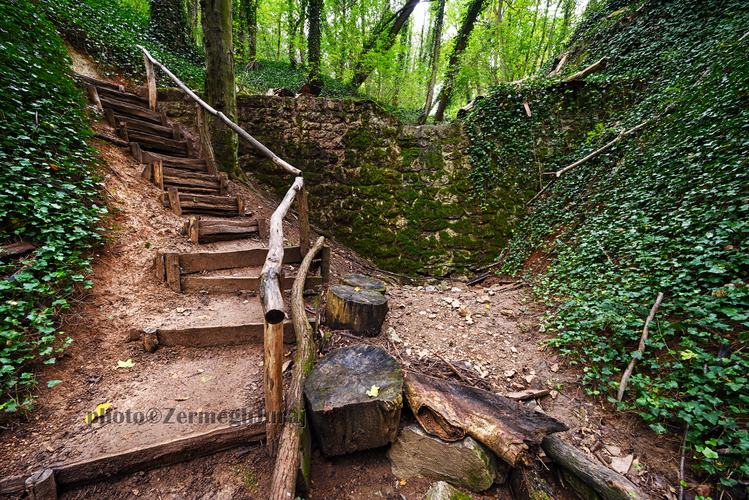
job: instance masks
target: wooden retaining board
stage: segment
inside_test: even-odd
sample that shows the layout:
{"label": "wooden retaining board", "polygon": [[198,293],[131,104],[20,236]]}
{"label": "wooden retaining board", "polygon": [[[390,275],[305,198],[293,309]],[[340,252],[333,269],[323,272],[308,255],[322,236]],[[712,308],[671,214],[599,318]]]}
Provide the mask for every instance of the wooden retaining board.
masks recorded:
{"label": "wooden retaining board", "polygon": [[119,90],[114,90],[104,87],[96,85],[98,94],[99,94],[100,98],[110,99],[114,99],[126,102],[133,105],[147,108],[149,105],[148,99],[144,99],[133,93],[120,92]]}
{"label": "wooden retaining board", "polygon": [[128,131],[129,142],[136,142],[140,145],[141,149],[153,149],[179,156],[188,156],[189,149],[187,141],[176,141],[170,138],[166,138],[138,131]]}
{"label": "wooden retaining board", "polygon": [[207,172],[207,166],[204,159],[185,158],[159,154],[154,152],[142,151],[142,163],[150,164],[161,160],[163,168],[164,167],[202,172]]}
{"label": "wooden retaining board", "polygon": [[129,117],[127,116],[115,113],[114,115],[115,123],[119,125],[119,123],[123,122],[127,124],[129,130],[133,130],[142,132],[171,139],[174,137],[174,129],[171,127],[167,127]]}
{"label": "wooden retaining board", "polygon": [[[180,278],[181,288],[181,292],[199,292],[222,293],[249,292],[259,292],[260,288],[260,277],[216,277],[194,276],[186,276]],[[311,276],[306,278],[305,283],[305,290],[314,289],[322,285],[322,277],[318,276]],[[290,290],[293,283],[293,278],[286,278],[284,281],[284,290]]]}
{"label": "wooden retaining board", "polygon": [[76,73],[76,76],[83,81],[93,85],[97,87],[105,88],[117,92],[121,92],[121,88],[127,93],[136,95],[134,90],[108,81],[98,79],[84,75]]}
{"label": "wooden retaining board", "polygon": [[[198,348],[205,347],[263,344],[264,334],[264,323],[254,323],[245,325],[227,326],[218,326],[198,327],[179,329],[158,329],[156,333],[160,346],[172,347],[173,346],[194,347]],[[283,343],[292,344],[296,342],[296,337],[292,321],[286,320],[283,325]]]}
{"label": "wooden retaining board", "polygon": [[150,110],[150,109],[111,99],[100,98],[102,105],[105,109],[108,108],[118,112],[138,118],[147,120],[162,125],[164,125],[161,114]]}
{"label": "wooden retaining board", "polygon": [[[203,271],[207,271],[248,267],[255,267],[264,265],[268,252],[267,248],[252,249],[224,252],[209,252],[187,253],[179,254],[179,265],[182,274],[191,274]],[[299,246],[284,247],[284,255],[283,264],[301,263],[303,257]]]}

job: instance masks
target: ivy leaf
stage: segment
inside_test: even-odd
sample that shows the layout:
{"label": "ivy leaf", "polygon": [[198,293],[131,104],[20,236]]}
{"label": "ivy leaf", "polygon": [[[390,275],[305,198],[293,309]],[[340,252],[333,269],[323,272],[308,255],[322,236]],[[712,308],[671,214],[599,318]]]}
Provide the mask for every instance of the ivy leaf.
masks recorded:
{"label": "ivy leaf", "polygon": [[719,455],[717,455],[719,454],[708,447],[705,447],[702,451],[706,458],[711,459],[717,459]]}
{"label": "ivy leaf", "polygon": [[377,397],[379,394],[379,387],[375,385],[372,385],[371,389],[366,392],[366,395],[370,397]]}
{"label": "ivy leaf", "polygon": [[684,350],[686,351],[681,351],[680,354],[682,358],[682,360],[687,360],[692,359],[697,357],[697,354],[690,350]]}
{"label": "ivy leaf", "polygon": [[62,382],[61,380],[51,380],[47,382],[47,387],[50,388]]}

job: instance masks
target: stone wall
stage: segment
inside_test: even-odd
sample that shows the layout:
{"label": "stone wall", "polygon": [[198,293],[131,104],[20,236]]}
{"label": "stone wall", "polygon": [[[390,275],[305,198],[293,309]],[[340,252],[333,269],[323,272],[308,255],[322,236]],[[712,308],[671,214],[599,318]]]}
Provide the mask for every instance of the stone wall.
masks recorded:
{"label": "stone wall", "polygon": [[[466,150],[468,143],[459,124],[415,127],[405,125],[371,101],[335,100],[320,98],[288,98],[261,96],[239,97],[240,125],[278,154],[302,170],[308,187],[311,216],[314,223],[383,268],[405,273],[419,272],[428,274],[465,273],[466,269],[491,261],[507,239],[520,211],[517,202],[510,202],[505,210],[483,211],[478,203],[470,198],[471,187],[467,181],[471,166]],[[268,160],[259,156],[249,147],[242,145],[240,152],[243,167],[248,174],[282,196],[292,180],[279,174],[279,169]]]}
{"label": "stone wall", "polygon": [[[503,179],[503,185],[492,189],[490,204],[472,198],[473,190],[468,178],[471,166],[461,122],[436,126],[407,126],[372,101],[339,100],[309,97],[289,98],[255,95],[238,97],[240,125],[279,156],[303,171],[308,191],[312,222],[384,269],[408,274],[453,275],[466,274],[468,270],[490,262],[497,256],[525,209],[523,203],[538,189],[538,177],[524,178],[521,169]],[[240,162],[247,175],[280,196],[284,195],[293,179],[240,140]],[[170,115],[188,123],[194,122],[194,106],[173,90],[162,90],[159,97]]]}

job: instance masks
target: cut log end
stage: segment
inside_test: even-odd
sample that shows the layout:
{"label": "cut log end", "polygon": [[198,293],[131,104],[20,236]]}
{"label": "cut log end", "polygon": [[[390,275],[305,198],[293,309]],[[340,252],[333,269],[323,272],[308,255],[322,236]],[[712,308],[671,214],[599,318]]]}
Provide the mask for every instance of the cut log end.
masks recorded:
{"label": "cut log end", "polygon": [[388,310],[389,305],[386,297],[379,293],[345,285],[334,285],[329,288],[327,296],[326,316],[328,320],[328,326],[334,330],[349,330],[356,335],[376,336],[379,332]]}
{"label": "cut log end", "polygon": [[403,378],[401,369],[396,360],[383,349],[375,346],[361,344],[336,350],[321,359],[314,367],[307,379],[305,393],[310,409],[310,423],[325,455],[338,455],[382,446],[394,440],[398,429],[403,400],[402,396]]}

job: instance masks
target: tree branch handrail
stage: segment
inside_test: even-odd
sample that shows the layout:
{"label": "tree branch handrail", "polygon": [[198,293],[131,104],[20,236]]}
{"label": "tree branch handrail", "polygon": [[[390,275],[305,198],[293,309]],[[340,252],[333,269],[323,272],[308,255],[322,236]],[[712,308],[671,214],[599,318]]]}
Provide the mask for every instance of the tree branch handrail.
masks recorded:
{"label": "tree branch handrail", "polygon": [[302,172],[280,158],[248,133],[228,118],[221,112],[216,110],[206,103],[193,92],[162,64],[153,58],[145,48],[139,45],[136,45],[144,54],[151,63],[157,66],[179,86],[189,96],[194,100],[209,113],[221,119],[224,123],[238,134],[243,139],[251,144],[263,154],[280,167],[293,175],[300,175]]}

